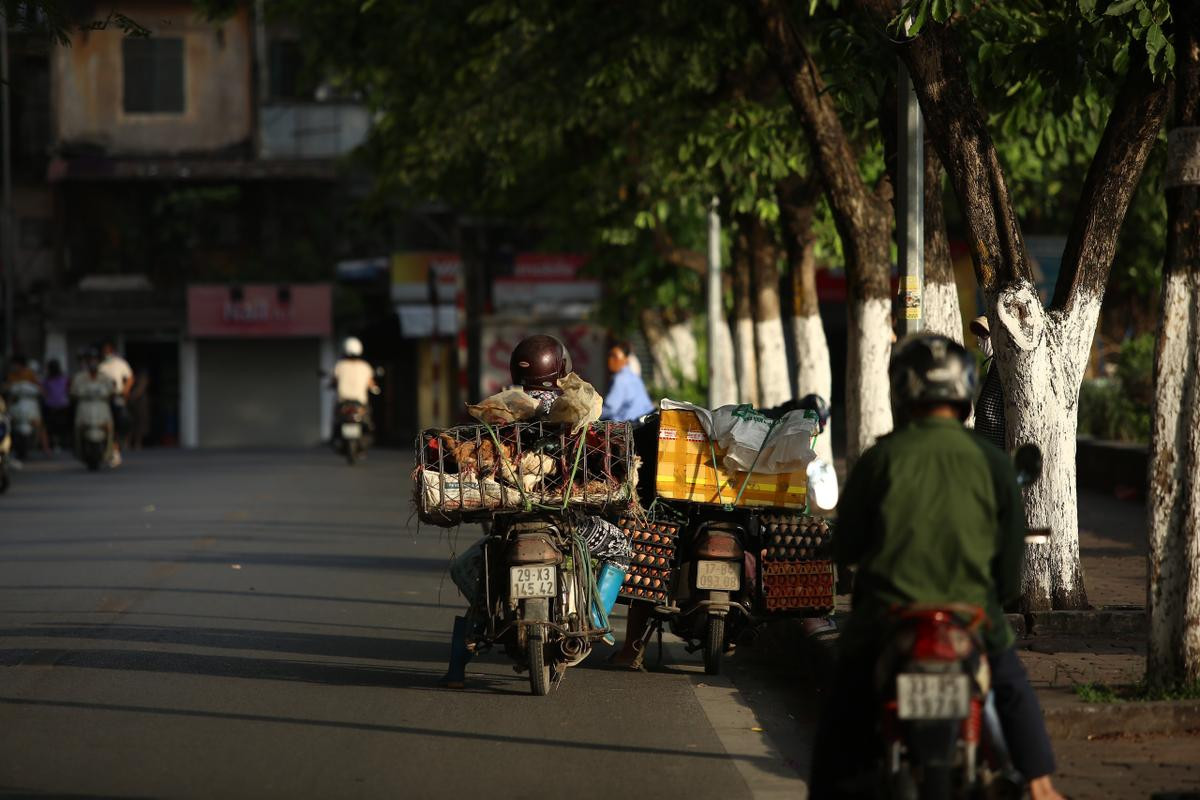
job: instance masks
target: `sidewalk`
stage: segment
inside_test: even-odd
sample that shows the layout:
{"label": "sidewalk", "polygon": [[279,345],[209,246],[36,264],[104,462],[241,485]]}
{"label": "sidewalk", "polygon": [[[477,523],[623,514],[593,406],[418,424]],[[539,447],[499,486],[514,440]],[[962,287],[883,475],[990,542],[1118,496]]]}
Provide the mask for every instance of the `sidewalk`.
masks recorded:
{"label": "sidewalk", "polygon": [[[1055,737],[1059,789],[1070,798],[1145,798],[1157,795],[1200,797],[1200,729],[1166,734],[1115,731],[1090,737],[1066,733],[1069,726],[1055,723],[1078,716],[1085,706],[1074,687],[1086,683],[1134,684],[1145,675],[1145,637],[1132,630],[1108,636],[1037,635],[1020,639],[1018,646]],[[1079,492],[1081,553],[1088,598],[1094,607],[1144,607],[1146,592],[1145,505],[1122,501],[1096,492]]]}

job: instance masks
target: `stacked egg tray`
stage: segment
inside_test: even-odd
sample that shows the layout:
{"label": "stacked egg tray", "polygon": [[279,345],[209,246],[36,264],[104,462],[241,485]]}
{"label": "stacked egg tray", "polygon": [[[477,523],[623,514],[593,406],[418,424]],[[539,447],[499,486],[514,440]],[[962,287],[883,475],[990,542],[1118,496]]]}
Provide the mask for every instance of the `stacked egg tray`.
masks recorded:
{"label": "stacked egg tray", "polygon": [[623,518],[616,523],[632,541],[632,554],[631,563],[618,597],[626,601],[639,600],[662,605],[669,605],[679,526],[675,523],[644,521]]}
{"label": "stacked egg tray", "polygon": [[760,518],[759,527],[765,552],[762,573],[762,586],[765,608],[769,613],[794,612],[817,616],[833,612],[835,575],[830,553],[832,530],[828,522],[822,518],[803,515],[767,514]]}

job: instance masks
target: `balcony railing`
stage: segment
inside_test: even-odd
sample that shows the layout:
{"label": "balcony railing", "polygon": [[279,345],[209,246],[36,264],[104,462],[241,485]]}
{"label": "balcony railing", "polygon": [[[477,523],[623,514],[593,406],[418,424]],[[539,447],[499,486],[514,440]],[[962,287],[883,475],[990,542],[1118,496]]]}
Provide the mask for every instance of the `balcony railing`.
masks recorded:
{"label": "balcony railing", "polygon": [[370,119],[367,109],[360,105],[345,103],[270,103],[260,107],[260,138],[259,157],[265,159],[317,159],[334,158],[345,155],[364,141],[369,131]]}

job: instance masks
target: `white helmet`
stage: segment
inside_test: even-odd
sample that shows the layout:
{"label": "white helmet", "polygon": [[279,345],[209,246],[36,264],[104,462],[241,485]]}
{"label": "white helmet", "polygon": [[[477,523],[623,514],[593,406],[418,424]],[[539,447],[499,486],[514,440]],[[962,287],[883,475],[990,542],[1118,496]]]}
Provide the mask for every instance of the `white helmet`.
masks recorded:
{"label": "white helmet", "polygon": [[346,357],[353,358],[358,358],[362,356],[363,350],[362,342],[357,337],[347,337],[343,343],[343,350]]}

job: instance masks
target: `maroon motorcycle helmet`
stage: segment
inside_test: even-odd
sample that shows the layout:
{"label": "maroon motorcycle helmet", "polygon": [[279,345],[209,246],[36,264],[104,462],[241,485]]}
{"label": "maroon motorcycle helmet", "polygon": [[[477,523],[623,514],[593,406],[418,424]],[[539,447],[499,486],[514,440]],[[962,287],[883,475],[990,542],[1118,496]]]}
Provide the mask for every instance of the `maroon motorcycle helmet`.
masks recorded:
{"label": "maroon motorcycle helmet", "polygon": [[510,360],[510,371],[513,384],[522,388],[558,392],[557,380],[564,377],[572,371],[572,363],[570,355],[565,346],[560,340],[550,335],[536,334],[523,339],[513,350]]}

